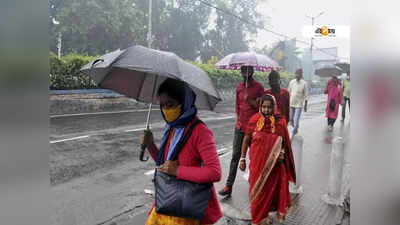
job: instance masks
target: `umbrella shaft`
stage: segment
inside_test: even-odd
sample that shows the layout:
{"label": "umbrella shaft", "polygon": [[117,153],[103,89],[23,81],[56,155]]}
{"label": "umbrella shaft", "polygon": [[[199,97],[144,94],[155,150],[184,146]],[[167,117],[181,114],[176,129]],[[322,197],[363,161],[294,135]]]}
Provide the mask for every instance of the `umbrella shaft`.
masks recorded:
{"label": "umbrella shaft", "polygon": [[247,90],[248,92],[247,88],[248,90],[248,73],[246,77],[245,88],[245,92],[247,96]]}
{"label": "umbrella shaft", "polygon": [[156,84],[157,84],[157,80],[158,76],[155,76],[155,78],[153,86],[152,94],[152,98],[151,102],[149,106],[149,109],[147,117],[146,125],[146,129],[149,130],[149,124],[150,118],[152,107],[152,103],[154,99]]}
{"label": "umbrella shaft", "polygon": [[146,130],[149,130],[149,126],[150,116],[152,108],[152,103],[150,103],[149,109],[147,117],[146,126]]}

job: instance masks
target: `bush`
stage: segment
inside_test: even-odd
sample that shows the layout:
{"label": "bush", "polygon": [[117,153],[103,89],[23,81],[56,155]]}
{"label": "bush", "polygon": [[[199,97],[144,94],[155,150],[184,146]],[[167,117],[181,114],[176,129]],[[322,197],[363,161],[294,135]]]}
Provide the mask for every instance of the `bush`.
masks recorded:
{"label": "bush", "polygon": [[[200,64],[193,62],[189,62],[199,67],[205,71],[212,79],[214,84],[217,89],[224,89],[235,88],[243,80],[239,70],[222,70],[218,69],[212,64]],[[269,72],[254,72],[254,78],[263,85],[265,89],[269,88],[268,81],[268,76]],[[280,74],[281,78],[281,86],[287,88],[290,80],[295,78],[295,75],[285,71],[280,70]]]}
{"label": "bush", "polygon": [[[96,57],[81,55],[75,53],[64,56],[60,59],[52,52],[50,52],[50,89],[58,90],[75,89],[79,89],[98,88],[93,81],[89,82],[89,78],[87,74],[80,72],[80,70],[83,66],[96,58]],[[188,61],[204,70],[210,77],[218,90],[225,89],[235,89],[236,87],[242,80],[239,70],[220,70],[215,67],[214,63],[200,64],[190,61]],[[269,88],[268,81],[268,73],[264,72],[254,72],[254,78],[262,84],[265,88]],[[294,74],[289,73],[285,71],[280,71],[282,86],[286,88],[290,80],[294,78]]]}
{"label": "bush", "polygon": [[93,81],[89,82],[89,76],[79,70],[83,67],[83,66],[96,58],[94,57],[76,54],[75,53],[64,56],[59,59],[54,53],[50,52],[50,89],[58,90],[73,89],[80,89],[97,88],[96,84]]}

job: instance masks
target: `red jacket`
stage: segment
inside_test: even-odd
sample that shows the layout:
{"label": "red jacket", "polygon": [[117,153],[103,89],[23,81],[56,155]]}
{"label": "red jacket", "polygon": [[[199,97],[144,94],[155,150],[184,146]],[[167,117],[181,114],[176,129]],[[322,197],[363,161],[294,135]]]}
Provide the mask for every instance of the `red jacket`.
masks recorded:
{"label": "red jacket", "polygon": [[289,121],[290,119],[289,112],[290,114],[290,95],[288,91],[284,88],[281,87],[280,89],[280,93],[274,93],[271,88],[266,90],[265,89],[264,95],[267,94],[273,95],[277,101],[278,109],[279,110],[281,115],[283,115],[286,121]]}
{"label": "red jacket", "polygon": [[[236,127],[238,129],[244,132],[245,132],[247,125],[248,122],[252,115],[253,115],[258,112],[259,108],[258,107],[254,108],[250,105],[248,103],[245,99],[245,94],[246,88],[244,82],[242,82],[237,86],[236,91],[236,100],[235,111],[237,116]],[[256,99],[262,97],[264,90],[263,86],[260,83],[253,79],[249,84],[248,89],[247,87],[248,98],[252,99]]]}
{"label": "red jacket", "polygon": [[[221,180],[221,169],[215,143],[212,132],[205,124],[201,123],[194,128],[191,135],[183,148],[179,154],[178,159],[179,166],[177,176],[180,179],[186,180],[198,183],[204,183],[217,182]],[[214,186],[213,186],[211,195],[206,212],[205,218],[200,222],[203,224],[215,224],[222,216],[221,208],[219,204]],[[147,149],[154,160],[156,160],[159,150],[155,145]],[[186,126],[190,126],[197,118],[197,117]],[[200,165],[203,161],[203,166]]]}

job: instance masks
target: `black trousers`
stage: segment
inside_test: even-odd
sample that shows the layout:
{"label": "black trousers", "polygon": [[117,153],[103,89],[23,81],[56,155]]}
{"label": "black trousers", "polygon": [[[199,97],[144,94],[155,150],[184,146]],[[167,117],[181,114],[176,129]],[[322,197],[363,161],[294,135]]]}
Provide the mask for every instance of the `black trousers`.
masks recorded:
{"label": "black trousers", "polygon": [[350,98],[344,97],[344,103],[342,107],[342,118],[344,121],[345,117],[346,110],[346,106],[348,103],[349,113],[350,111]]}
{"label": "black trousers", "polygon": [[328,118],[327,120],[328,124],[329,127],[329,125],[333,126],[336,120],[337,119]]}
{"label": "black trousers", "polygon": [[239,161],[241,157],[241,149],[243,141],[245,135],[243,131],[240,130],[235,128],[233,142],[233,148],[232,157],[230,165],[229,174],[227,179],[226,186],[232,187],[235,181],[236,176],[238,167]]}

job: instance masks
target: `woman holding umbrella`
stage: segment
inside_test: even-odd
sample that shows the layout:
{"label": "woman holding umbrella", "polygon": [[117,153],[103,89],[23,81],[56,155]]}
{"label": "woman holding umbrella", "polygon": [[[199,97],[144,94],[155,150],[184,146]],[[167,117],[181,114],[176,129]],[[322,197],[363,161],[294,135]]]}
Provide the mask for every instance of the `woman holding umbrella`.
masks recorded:
{"label": "woman holding umbrella", "polygon": [[[177,144],[187,132],[187,128],[198,120],[197,111],[195,104],[196,96],[192,89],[185,83],[181,81],[168,78],[159,87],[157,93],[160,103],[161,113],[166,123],[166,127],[161,142],[160,149],[155,145],[151,131],[146,131],[142,137],[142,143],[146,145],[151,157],[155,160],[158,167],[157,172],[165,173],[176,177],[181,180],[185,180],[197,183],[209,183],[218,182],[221,178],[221,169],[212,132],[207,127],[204,123],[200,123],[195,127],[186,143],[179,152],[178,160],[173,161],[169,159],[177,147]],[[208,201],[208,205],[206,209],[205,216],[202,220],[170,216],[157,213],[153,203],[146,225],[181,225],[214,224],[223,216],[219,205],[214,187],[212,187],[211,196]]]}
{"label": "woman holding umbrella", "polygon": [[328,95],[328,99],[326,107],[326,114],[328,126],[328,131],[333,131],[333,127],[336,120],[338,116],[339,109],[339,105],[342,103],[343,93],[343,92],[340,80],[334,75],[332,75],[332,77],[328,82],[324,93]]}
{"label": "woman holding umbrella", "polygon": [[243,172],[246,168],[246,156],[249,145],[250,149],[249,155],[250,159],[249,172],[249,181],[250,185],[249,194],[249,200],[251,204],[251,210],[252,224],[272,224],[272,220],[268,217],[271,211],[277,211],[279,222],[283,221],[291,202],[289,190],[289,181],[295,182],[296,178],[294,160],[286,121],[284,116],[280,115],[275,98],[271,95],[267,94],[262,97],[258,113],[252,116],[247,127],[246,134],[242,147],[242,156],[239,167]]}

